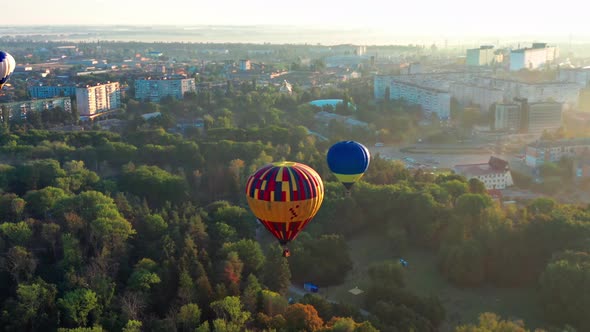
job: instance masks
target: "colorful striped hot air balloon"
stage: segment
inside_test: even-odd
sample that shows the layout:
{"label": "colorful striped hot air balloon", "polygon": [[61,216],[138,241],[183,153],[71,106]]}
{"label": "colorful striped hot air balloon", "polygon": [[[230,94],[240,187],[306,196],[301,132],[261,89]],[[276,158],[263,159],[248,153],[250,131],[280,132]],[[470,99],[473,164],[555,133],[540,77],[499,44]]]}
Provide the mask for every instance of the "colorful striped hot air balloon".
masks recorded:
{"label": "colorful striped hot air balloon", "polygon": [[1,51],[0,52],[0,89],[3,89],[2,88],[7,81],[14,70],[16,65],[14,58],[9,54],[5,52]]}
{"label": "colorful striped hot air balloon", "polygon": [[258,219],[273,236],[277,238],[284,249],[283,256],[288,257],[290,252],[286,247],[287,243],[295,238],[305,226],[309,223],[319,210],[324,196],[324,186],[322,180],[317,172],[309,166],[300,163],[284,161],[272,163],[262,167],[248,178],[246,186],[246,194],[249,207]]}
{"label": "colorful striped hot air balloon", "polygon": [[339,181],[343,183],[347,190],[347,195],[349,194],[351,188],[363,175],[368,168],[370,161],[370,152],[365,146],[360,143],[353,141],[342,141],[333,145],[329,150],[327,154],[327,162],[330,169]]}

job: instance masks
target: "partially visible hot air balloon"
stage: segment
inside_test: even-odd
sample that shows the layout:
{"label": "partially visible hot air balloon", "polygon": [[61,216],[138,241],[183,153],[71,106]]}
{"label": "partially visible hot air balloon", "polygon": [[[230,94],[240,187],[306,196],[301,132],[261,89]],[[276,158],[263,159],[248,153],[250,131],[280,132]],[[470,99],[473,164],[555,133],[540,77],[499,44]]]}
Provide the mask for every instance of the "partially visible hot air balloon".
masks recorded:
{"label": "partially visible hot air balloon", "polygon": [[368,168],[370,161],[370,152],[363,144],[353,141],[342,141],[333,145],[329,150],[327,154],[327,162],[330,169],[339,181],[346,187],[347,195],[349,195],[351,187],[360,179]]}
{"label": "partially visible hot air balloon", "polygon": [[0,90],[7,81],[14,70],[16,65],[14,58],[9,54],[3,51],[0,51]]}
{"label": "partially visible hot air balloon", "polygon": [[290,254],[286,244],[295,238],[305,226],[309,223],[319,210],[324,196],[324,186],[322,180],[317,172],[309,166],[300,163],[284,161],[268,164],[260,168],[248,178],[246,186],[246,195],[249,206],[253,213],[271,234],[279,240],[280,244],[284,247],[283,256],[287,258]]}

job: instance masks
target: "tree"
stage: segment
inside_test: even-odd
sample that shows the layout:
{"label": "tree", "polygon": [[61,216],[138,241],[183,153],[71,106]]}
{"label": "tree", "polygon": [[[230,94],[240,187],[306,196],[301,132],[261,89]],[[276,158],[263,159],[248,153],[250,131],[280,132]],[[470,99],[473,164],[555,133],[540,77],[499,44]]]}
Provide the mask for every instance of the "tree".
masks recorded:
{"label": "tree", "polygon": [[283,257],[281,248],[275,244],[269,246],[269,250],[267,254],[267,258],[263,270],[265,272],[264,276],[265,284],[271,290],[279,293],[283,295],[287,293],[288,289],[291,284],[291,274],[288,261]]}
{"label": "tree", "polygon": [[485,265],[485,249],[479,241],[471,239],[458,244],[450,244],[442,247],[440,253],[440,265],[442,272],[449,280],[462,286],[475,286],[479,285],[485,281],[486,274]]}
{"label": "tree", "polygon": [[326,322],[326,327],[329,328],[329,331],[338,332],[377,332],[378,330],[374,328],[370,322],[357,323],[351,318],[333,317],[327,324]]}
{"label": "tree", "polygon": [[26,222],[23,221],[18,223],[4,223],[0,224],[0,232],[12,245],[25,246],[28,242],[33,234],[32,229]]}
{"label": "tree", "polygon": [[157,268],[157,264],[152,260],[147,258],[143,258],[135,265],[134,270],[129,279],[128,284],[131,289],[142,292],[143,291],[149,291],[153,285],[161,282],[160,277],[155,272]]}
{"label": "tree", "polygon": [[303,298],[299,302],[303,304],[307,304],[311,305],[318,311],[318,315],[325,321],[330,320],[334,315],[334,309],[332,303],[331,303],[323,297],[319,295],[315,294],[305,294]]}
{"label": "tree", "polygon": [[455,330],[455,332],[529,332],[530,330],[524,328],[524,323],[521,321],[509,321],[503,320],[497,315],[493,313],[487,312],[479,315],[479,324],[475,325],[471,324],[458,326]]}
{"label": "tree", "polygon": [[299,272],[293,276],[297,281],[309,280],[313,280],[321,285],[333,284],[337,284],[343,281],[347,272],[352,269],[352,261],[349,254],[348,248],[343,236],[334,234],[324,234],[318,238],[307,241],[299,247],[293,249],[294,255],[289,259],[293,267],[293,271]]}
{"label": "tree", "polygon": [[32,253],[31,253],[24,248],[20,246],[14,246],[9,249],[7,255],[1,262],[2,267],[5,271],[9,272],[12,277],[18,285],[22,281],[26,281],[31,279],[37,266],[37,262]]}
{"label": "tree", "polygon": [[250,317],[250,313],[246,311],[242,311],[242,305],[240,301],[239,297],[231,296],[227,296],[221,300],[215,301],[210,304],[211,308],[215,313],[218,318],[226,322],[229,322],[243,327]]}
{"label": "tree", "polygon": [[199,324],[201,315],[201,311],[197,304],[190,303],[182,306],[179,310],[177,317],[177,321],[180,326],[180,331],[194,331]]}
{"label": "tree", "polygon": [[472,178],[468,180],[469,189],[469,193],[476,194],[485,194],[487,191],[483,182],[476,178]]}
{"label": "tree", "polygon": [[323,327],[324,322],[318,315],[317,311],[313,306],[296,303],[289,306],[286,311],[284,316],[286,320],[289,331],[317,331]]}
{"label": "tree", "polygon": [[133,320],[128,320],[124,328],[123,327],[122,332],[141,332],[142,323],[141,321]]}
{"label": "tree", "polygon": [[250,274],[247,279],[246,285],[243,291],[240,299],[244,306],[246,310],[253,314],[257,312],[258,306],[258,299],[259,295],[262,290],[262,287],[255,275]]}
{"label": "tree", "polygon": [[98,300],[96,295],[93,291],[86,289],[76,289],[72,291],[66,292],[64,296],[58,300],[57,304],[61,309],[68,324],[76,326],[87,326],[89,319],[89,315],[94,311],[98,309]]}
{"label": "tree", "polygon": [[248,275],[252,273],[257,274],[263,266],[265,261],[265,257],[260,246],[259,242],[249,239],[242,239],[234,243],[228,242],[224,243],[221,251],[221,255],[231,252],[236,252],[243,263],[243,274]]}
{"label": "tree", "polygon": [[6,326],[12,326],[17,330],[37,331],[41,329],[49,329],[50,326],[54,326],[57,320],[57,315],[55,299],[57,292],[56,285],[47,283],[43,280],[39,278],[30,284],[19,284],[16,291],[16,298],[13,305],[6,305],[8,318],[7,316]]}
{"label": "tree", "polygon": [[454,205],[458,197],[468,192],[468,185],[464,182],[462,182],[458,180],[449,180],[451,181],[443,182],[442,187],[451,195],[453,202]]}
{"label": "tree", "polygon": [[564,251],[566,252],[556,253],[546,267],[540,278],[541,296],[543,308],[548,319],[553,322],[563,324],[571,324],[577,327],[581,330],[587,330],[590,326],[590,309],[583,304],[590,301],[590,253],[584,252]]}
{"label": "tree", "polygon": [[27,211],[37,218],[48,218],[48,213],[55,205],[59,201],[67,197],[68,195],[62,189],[54,187],[46,187],[40,190],[32,191],[28,191],[24,198],[27,202],[26,209]]}
{"label": "tree", "polygon": [[278,315],[283,315],[289,304],[288,303],[287,299],[278,293],[267,290],[262,290],[260,294],[261,312],[271,317]]}
{"label": "tree", "polygon": [[239,289],[241,278],[243,266],[244,265],[239,258],[237,253],[232,251],[228,253],[227,257],[223,265],[222,278],[226,286],[233,295],[239,295]]}
{"label": "tree", "polygon": [[542,197],[534,199],[527,208],[528,211],[534,214],[548,214],[553,210],[557,203],[553,199],[545,197]]}

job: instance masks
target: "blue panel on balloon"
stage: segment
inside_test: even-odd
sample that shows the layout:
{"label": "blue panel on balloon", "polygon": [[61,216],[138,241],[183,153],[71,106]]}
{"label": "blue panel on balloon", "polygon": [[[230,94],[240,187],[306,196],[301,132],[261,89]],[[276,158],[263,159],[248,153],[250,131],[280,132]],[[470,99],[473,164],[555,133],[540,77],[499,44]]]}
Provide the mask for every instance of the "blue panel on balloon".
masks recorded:
{"label": "blue panel on balloon", "polygon": [[368,149],[360,143],[353,141],[343,141],[335,144],[328,150],[327,159],[328,165],[332,172],[339,174],[357,174],[364,173],[368,168],[370,160],[370,154]]}

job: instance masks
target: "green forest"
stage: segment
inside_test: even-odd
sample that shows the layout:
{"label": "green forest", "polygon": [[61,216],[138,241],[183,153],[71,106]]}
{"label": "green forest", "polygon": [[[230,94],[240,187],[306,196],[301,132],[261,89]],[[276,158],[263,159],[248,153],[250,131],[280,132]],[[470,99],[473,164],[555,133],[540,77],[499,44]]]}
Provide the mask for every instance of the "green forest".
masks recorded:
{"label": "green forest", "polygon": [[[128,123],[119,133],[100,130],[97,124],[93,130],[73,132],[46,130],[47,123],[72,123],[72,116],[29,115],[26,120],[3,124],[0,144],[0,326],[7,331],[439,331],[449,316],[437,295],[420,296],[407,287],[407,271],[396,259],[411,250],[424,250],[436,256],[437,271],[452,284],[460,288],[497,287],[516,288],[534,285],[537,301],[543,312],[545,331],[590,331],[590,206],[561,205],[545,197],[516,206],[502,207],[488,195],[482,182],[457,176],[407,170],[402,163],[373,156],[369,169],[347,198],[344,188],[330,172],[325,160],[327,148],[338,140],[350,138],[370,144],[375,136],[333,124],[328,127],[330,141],[321,141],[307,132],[318,109],[299,105],[314,97],[308,93],[287,97],[273,89],[248,85],[223,92],[188,95],[183,101],[167,100],[158,105],[129,99],[119,117]],[[282,258],[280,245],[260,227],[246,204],[244,182],[250,174],[270,161],[291,160],[309,165],[321,175],[327,192],[318,215],[290,246],[292,257]],[[367,285],[362,306],[332,301],[313,293],[291,301],[290,288],[311,280],[322,288],[341,284],[354,267],[349,242],[362,235],[381,239],[390,244],[380,253],[391,258],[371,265],[366,270]],[[370,105],[366,90],[350,88],[341,91],[317,92],[317,98],[338,95],[359,104],[358,118],[383,125],[375,130],[386,131],[392,142],[416,130],[418,118],[409,110],[393,112],[399,105]],[[525,323],[483,311],[480,320],[451,327],[453,331],[529,331]],[[171,134],[168,129],[182,119],[202,116],[206,128]],[[139,115],[160,110],[163,116],[145,122]]]}

